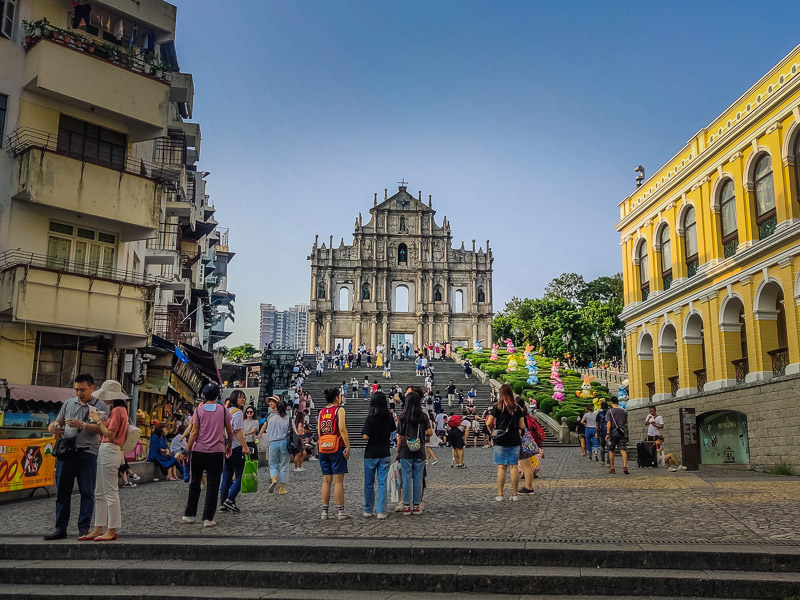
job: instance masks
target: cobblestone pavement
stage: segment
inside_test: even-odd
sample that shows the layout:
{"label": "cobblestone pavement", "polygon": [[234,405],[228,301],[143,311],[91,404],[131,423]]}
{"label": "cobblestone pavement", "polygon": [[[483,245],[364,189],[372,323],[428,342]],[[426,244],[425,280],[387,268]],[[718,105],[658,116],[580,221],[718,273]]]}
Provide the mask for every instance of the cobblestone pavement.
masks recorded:
{"label": "cobblestone pavement", "polygon": [[[494,540],[607,542],[619,544],[641,542],[800,545],[800,531],[796,526],[800,505],[800,478],[724,470],[704,470],[697,473],[631,468],[631,475],[611,475],[600,464],[581,457],[578,448],[548,448],[540,478],[535,479],[535,493],[517,502],[495,502],[495,471],[491,449],[469,448],[466,453],[467,469],[452,469],[447,448],[438,449],[439,464],[428,466],[424,515],[407,517],[393,511],[385,522],[362,518],[363,482],[362,454],[357,450],[350,461],[350,473],[345,477],[347,508],[353,518],[348,521],[319,521],[320,470],[316,462],[305,462],[305,472],[291,472],[288,495],[268,494],[265,471],[262,467],[259,493],[239,495],[240,514],[217,514],[218,527],[212,530],[179,522],[188,491],[184,482],[159,482],[122,490],[123,536],[228,536],[458,539],[465,544]],[[40,535],[53,530],[55,500],[42,498],[0,505],[4,536]],[[74,495],[72,530],[76,529],[78,497]]]}

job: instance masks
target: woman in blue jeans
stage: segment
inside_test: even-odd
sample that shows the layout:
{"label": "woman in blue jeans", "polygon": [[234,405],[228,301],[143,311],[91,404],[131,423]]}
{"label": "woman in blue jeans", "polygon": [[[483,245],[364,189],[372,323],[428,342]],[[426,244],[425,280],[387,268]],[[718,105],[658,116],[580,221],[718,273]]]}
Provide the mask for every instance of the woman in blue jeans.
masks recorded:
{"label": "woman in blue jeans", "polygon": [[259,435],[266,431],[269,447],[269,463],[271,482],[268,490],[271,494],[280,483],[279,494],[286,494],[286,483],[288,483],[288,467],[290,460],[286,440],[288,429],[291,425],[286,403],[275,395],[267,399],[270,411]]}
{"label": "woman in blue jeans", "polygon": [[[362,435],[367,441],[364,457],[364,506],[363,517],[368,518],[373,517],[373,511],[376,507],[378,520],[387,519],[386,507],[387,503],[387,478],[390,465],[390,443],[391,435],[396,429],[394,418],[389,411],[386,397],[382,392],[378,392],[372,397],[368,416],[362,428]],[[378,491],[377,496],[377,507],[375,500],[375,482],[376,474]]]}
{"label": "woman in blue jeans", "polygon": [[[405,396],[404,411],[399,419],[398,436],[398,450],[397,457],[400,461],[402,470],[404,515],[421,514],[421,502],[423,487],[424,464],[426,454],[425,443],[426,437],[433,433],[429,420],[423,409],[420,395],[414,391]],[[410,442],[416,449],[409,447]]]}
{"label": "woman in blue jeans", "polygon": [[503,491],[507,473],[510,467],[510,475],[512,486],[511,501],[519,501],[520,497],[518,492],[520,475],[518,467],[521,441],[521,433],[525,428],[524,415],[522,410],[515,401],[513,390],[509,384],[504,384],[500,387],[498,401],[491,409],[486,419],[486,426],[491,432],[494,448],[494,461],[497,466],[497,490],[496,501],[504,501]]}

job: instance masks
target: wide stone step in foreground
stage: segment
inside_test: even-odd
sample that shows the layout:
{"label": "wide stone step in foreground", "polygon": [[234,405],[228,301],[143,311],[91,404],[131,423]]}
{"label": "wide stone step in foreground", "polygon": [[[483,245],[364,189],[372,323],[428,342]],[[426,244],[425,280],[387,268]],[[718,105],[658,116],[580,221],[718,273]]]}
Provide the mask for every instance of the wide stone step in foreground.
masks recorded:
{"label": "wide stone step in foreground", "polygon": [[196,598],[349,598],[446,598],[463,597],[496,598],[595,597],[598,591],[613,597],[729,598],[783,600],[800,592],[800,549],[788,547],[676,547],[635,544],[625,546],[496,542],[477,548],[454,547],[452,541],[381,540],[377,541],[300,539],[284,540],[207,538],[203,540],[140,538],[105,544],[70,542],[48,544],[28,538],[4,538],[0,543],[0,598],[74,598],[143,597]]}

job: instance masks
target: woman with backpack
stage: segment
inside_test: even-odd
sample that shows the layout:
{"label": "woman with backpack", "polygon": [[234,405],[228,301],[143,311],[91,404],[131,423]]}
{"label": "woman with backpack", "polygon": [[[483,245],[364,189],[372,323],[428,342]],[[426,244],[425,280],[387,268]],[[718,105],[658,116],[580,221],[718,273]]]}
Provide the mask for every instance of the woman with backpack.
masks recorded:
{"label": "woman with backpack", "polygon": [[268,445],[268,456],[271,482],[267,492],[273,493],[275,489],[280,483],[279,494],[286,494],[286,483],[288,483],[288,468],[290,457],[287,446],[287,434],[292,422],[287,412],[287,404],[277,396],[271,396],[267,400],[270,411],[262,428],[260,434],[266,433]]}
{"label": "woman with backpack", "polygon": [[519,501],[519,496],[518,488],[520,475],[517,466],[519,462],[521,440],[521,433],[525,428],[522,410],[515,401],[513,390],[510,385],[504,384],[500,387],[498,402],[494,406],[487,417],[487,428],[491,431],[491,435],[494,446],[494,461],[497,466],[497,492],[496,501],[504,501],[503,491],[507,471],[511,467],[512,501]]}
{"label": "woman with backpack", "polygon": [[401,462],[403,495],[403,515],[421,514],[421,502],[423,487],[424,464],[426,455],[425,438],[433,433],[427,416],[423,409],[420,395],[414,391],[406,395],[404,410],[399,420],[398,435],[398,448],[397,459]]}
{"label": "woman with backpack", "polygon": [[322,514],[321,519],[326,521],[329,517],[329,505],[332,485],[334,489],[334,500],[337,505],[337,520],[345,520],[350,518],[345,509],[344,500],[344,487],[343,478],[348,471],[347,464],[350,454],[350,443],[345,421],[345,410],[340,406],[341,400],[340,389],[338,387],[324,390],[327,406],[319,412],[317,425],[319,462],[323,477],[321,493]]}
{"label": "woman with backpack", "polygon": [[[373,510],[377,509],[377,518],[381,520],[387,518],[387,478],[391,462],[390,443],[391,435],[396,429],[394,418],[389,411],[385,395],[381,391],[372,396],[368,416],[365,421],[362,430],[362,437],[368,441],[364,454],[364,506],[363,517],[368,518],[373,517]],[[377,475],[377,503],[375,497],[375,481]]]}

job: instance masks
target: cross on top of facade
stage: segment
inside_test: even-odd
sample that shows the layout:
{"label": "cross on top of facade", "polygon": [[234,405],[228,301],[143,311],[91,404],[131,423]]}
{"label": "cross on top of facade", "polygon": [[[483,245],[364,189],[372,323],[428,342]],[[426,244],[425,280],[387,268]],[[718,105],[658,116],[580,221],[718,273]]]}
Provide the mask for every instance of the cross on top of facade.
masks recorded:
{"label": "cross on top of facade", "polygon": [[400,190],[405,190],[407,185],[407,182],[405,182],[404,178],[399,182],[398,183],[400,187]]}

